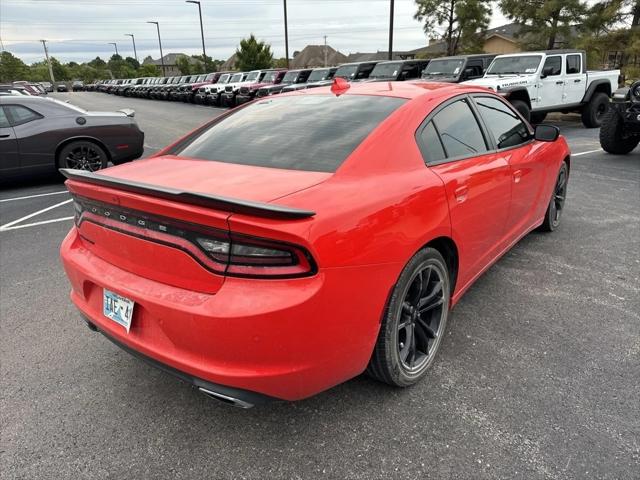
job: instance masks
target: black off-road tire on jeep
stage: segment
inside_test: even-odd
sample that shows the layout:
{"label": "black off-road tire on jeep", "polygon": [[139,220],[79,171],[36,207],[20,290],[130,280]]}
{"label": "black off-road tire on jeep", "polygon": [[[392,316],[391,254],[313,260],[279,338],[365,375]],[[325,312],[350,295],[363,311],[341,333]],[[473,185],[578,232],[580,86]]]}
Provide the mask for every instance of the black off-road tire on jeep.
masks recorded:
{"label": "black off-road tire on jeep", "polygon": [[588,103],[582,107],[581,116],[583,125],[588,128],[596,128],[601,126],[604,117],[609,108],[609,99],[608,95],[602,92],[598,92],[593,95]]}
{"label": "black off-road tire on jeep", "polygon": [[599,135],[600,144],[605,151],[612,154],[617,154],[621,155],[630,153],[640,142],[640,136],[634,136],[624,137],[623,132],[624,126],[624,122],[620,115],[614,109],[610,109],[605,113]]}
{"label": "black off-road tire on jeep", "polygon": [[531,112],[529,107],[525,101],[521,100],[515,100],[511,101],[511,103],[514,108],[529,122],[531,121]]}

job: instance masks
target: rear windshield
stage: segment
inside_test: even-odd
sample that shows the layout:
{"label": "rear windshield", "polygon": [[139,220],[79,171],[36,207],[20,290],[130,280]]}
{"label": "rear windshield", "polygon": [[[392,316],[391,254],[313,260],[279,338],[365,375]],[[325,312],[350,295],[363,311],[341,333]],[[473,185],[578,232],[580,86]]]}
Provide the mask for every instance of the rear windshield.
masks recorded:
{"label": "rear windshield", "polygon": [[304,95],[265,99],[240,109],[203,131],[181,150],[175,153],[180,156],[238,164],[286,169],[325,172],[334,172],[357,146],[362,142],[377,125],[404,103],[405,99],[378,96],[348,95],[337,97],[333,95]]}

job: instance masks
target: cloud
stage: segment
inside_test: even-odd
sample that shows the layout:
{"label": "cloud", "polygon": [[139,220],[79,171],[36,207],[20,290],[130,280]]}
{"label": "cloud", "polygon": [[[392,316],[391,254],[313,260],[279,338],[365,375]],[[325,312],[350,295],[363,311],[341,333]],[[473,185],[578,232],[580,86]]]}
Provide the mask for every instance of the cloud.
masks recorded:
{"label": "cloud", "polygon": [[[39,39],[47,39],[51,55],[63,61],[86,61],[98,55],[105,57],[113,54],[113,47],[106,42],[117,42],[119,53],[124,56],[134,56],[131,40],[125,33],[134,33],[139,59],[149,55],[158,58],[159,52],[155,27],[145,22],[149,20],[159,21],[164,52],[202,53],[197,6],[180,0],[77,0],[64,2],[59,0],[1,0],[0,5],[0,34],[5,48],[29,62],[40,61],[44,56]],[[367,51],[386,50],[388,40],[389,0],[288,0],[289,55],[309,44],[321,44],[326,34],[328,44],[344,53]],[[215,58],[226,59],[234,52],[240,40],[252,33],[271,44],[276,57],[284,56],[283,0],[201,0],[207,53]],[[398,50],[418,48],[427,42],[421,24],[413,19],[415,5],[413,0],[396,0],[395,15],[394,49]]]}

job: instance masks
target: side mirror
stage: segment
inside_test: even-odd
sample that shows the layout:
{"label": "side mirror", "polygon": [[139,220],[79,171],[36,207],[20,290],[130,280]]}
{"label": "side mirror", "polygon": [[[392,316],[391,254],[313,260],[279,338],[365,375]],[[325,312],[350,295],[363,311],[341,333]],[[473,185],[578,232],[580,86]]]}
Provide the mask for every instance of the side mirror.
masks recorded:
{"label": "side mirror", "polygon": [[540,78],[543,79],[547,77],[548,76],[553,74],[554,68],[550,66],[548,67],[544,67],[541,74]]}
{"label": "side mirror", "polygon": [[534,133],[534,137],[536,141],[552,142],[556,141],[559,137],[560,131],[558,127],[551,125],[540,124],[535,127]]}

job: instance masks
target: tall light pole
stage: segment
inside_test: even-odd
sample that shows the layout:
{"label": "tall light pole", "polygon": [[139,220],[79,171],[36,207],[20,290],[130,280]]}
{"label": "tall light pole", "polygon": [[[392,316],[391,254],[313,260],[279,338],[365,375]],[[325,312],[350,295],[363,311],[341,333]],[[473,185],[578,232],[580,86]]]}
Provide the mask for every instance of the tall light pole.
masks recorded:
{"label": "tall light pole", "polygon": [[115,54],[119,56],[118,50],[117,47],[117,43],[113,42],[108,42],[108,44],[113,45],[115,49]]}
{"label": "tall light pole", "polygon": [[327,35],[324,35],[324,67],[327,67]]}
{"label": "tall light pole", "polygon": [[49,56],[47,47],[46,42],[46,40],[39,40],[42,42],[44,49],[45,55],[48,65],[49,72],[52,85],[53,84],[55,84],[55,81],[51,62]]}
{"label": "tall light pole", "polygon": [[207,70],[207,64],[205,46],[205,42],[203,28],[201,5],[200,1],[196,0],[185,0],[187,4],[188,3],[197,4],[198,6],[200,23],[202,43],[203,59],[205,70]]}
{"label": "tall light pole", "polygon": [[162,49],[161,39],[160,35],[159,22],[155,21],[147,21],[147,23],[151,24],[155,24],[157,28],[158,39],[159,43],[161,61],[163,76],[166,76],[166,73],[164,61]]}
{"label": "tall light pole", "polygon": [[134,34],[125,34],[125,36],[129,36],[132,38],[134,53],[134,57],[137,62],[138,60],[136,48]]}
{"label": "tall light pole", "polygon": [[287,14],[287,1],[283,0],[284,6],[284,16],[285,38],[285,51],[287,70],[289,67],[289,60],[288,39],[288,35]]}
{"label": "tall light pole", "polygon": [[388,58],[389,60],[393,60],[393,35],[394,13],[394,0],[390,0],[390,16],[389,37]]}

